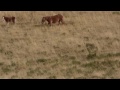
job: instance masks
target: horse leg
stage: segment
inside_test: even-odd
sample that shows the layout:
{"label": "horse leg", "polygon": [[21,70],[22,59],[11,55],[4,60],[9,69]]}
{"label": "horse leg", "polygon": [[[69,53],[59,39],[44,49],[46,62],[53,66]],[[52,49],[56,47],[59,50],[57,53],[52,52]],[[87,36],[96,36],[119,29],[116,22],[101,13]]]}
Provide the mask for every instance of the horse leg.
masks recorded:
{"label": "horse leg", "polygon": [[59,19],[58,24],[59,26],[61,21]]}
{"label": "horse leg", "polygon": [[49,21],[49,25],[52,26],[52,21]]}
{"label": "horse leg", "polygon": [[15,18],[13,21],[13,24],[15,24]]}

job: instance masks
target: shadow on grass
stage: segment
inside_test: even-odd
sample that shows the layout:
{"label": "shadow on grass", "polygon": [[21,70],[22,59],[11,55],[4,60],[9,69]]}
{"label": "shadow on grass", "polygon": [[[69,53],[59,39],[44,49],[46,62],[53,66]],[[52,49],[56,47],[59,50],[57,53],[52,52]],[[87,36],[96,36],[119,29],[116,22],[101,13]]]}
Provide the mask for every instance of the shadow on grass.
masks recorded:
{"label": "shadow on grass", "polygon": [[120,56],[120,52],[116,53],[112,53],[102,54],[98,56],[94,55],[89,55],[88,54],[87,59],[97,59],[95,58],[99,59],[111,57],[116,57]]}
{"label": "shadow on grass", "polygon": [[102,54],[98,56],[96,57],[100,59],[103,58],[112,57],[116,57],[120,56],[120,52],[116,53],[112,53]]}

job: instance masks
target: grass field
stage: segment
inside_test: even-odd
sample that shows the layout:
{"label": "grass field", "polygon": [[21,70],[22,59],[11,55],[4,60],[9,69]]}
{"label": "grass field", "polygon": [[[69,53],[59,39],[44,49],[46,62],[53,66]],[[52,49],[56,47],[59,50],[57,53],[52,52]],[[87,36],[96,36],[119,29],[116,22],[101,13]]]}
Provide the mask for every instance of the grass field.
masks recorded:
{"label": "grass field", "polygon": [[[93,78],[99,79],[120,78],[120,12],[106,11],[94,11],[90,12],[86,11],[43,11],[36,12],[36,11],[32,12],[28,11],[13,11],[9,12],[5,11],[0,11],[0,18],[1,16],[0,25],[0,78],[3,79],[25,79],[23,78],[30,79],[86,79],[95,79]],[[52,15],[58,14],[58,13],[62,14],[67,25],[55,25],[51,26],[45,25],[41,25],[41,19],[43,16]],[[2,20],[2,15],[12,16],[12,15],[16,17],[16,25],[6,25]],[[91,55],[86,46],[87,43],[94,45],[98,49],[95,56],[87,57]],[[89,49],[92,50],[92,48]]]}

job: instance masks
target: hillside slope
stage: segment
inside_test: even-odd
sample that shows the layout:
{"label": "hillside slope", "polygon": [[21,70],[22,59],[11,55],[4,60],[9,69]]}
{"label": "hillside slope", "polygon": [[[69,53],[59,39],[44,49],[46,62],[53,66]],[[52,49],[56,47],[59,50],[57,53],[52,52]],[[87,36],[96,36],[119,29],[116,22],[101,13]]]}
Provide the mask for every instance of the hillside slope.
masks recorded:
{"label": "hillside slope", "polygon": [[[5,22],[0,21],[0,78],[64,78],[91,78],[120,78],[120,12],[84,12],[66,11],[56,12],[52,11],[46,12],[48,11],[34,12],[10,12],[5,11],[5,12],[1,11],[0,14],[1,20],[3,15],[14,16],[16,17],[16,25],[6,25]],[[41,19],[43,16],[59,14],[60,13],[64,16],[64,19],[67,24],[65,25],[55,25],[51,26],[45,25],[41,25]],[[88,43],[95,45],[98,49],[96,57],[92,57],[88,58],[89,53],[86,47],[87,42]]]}

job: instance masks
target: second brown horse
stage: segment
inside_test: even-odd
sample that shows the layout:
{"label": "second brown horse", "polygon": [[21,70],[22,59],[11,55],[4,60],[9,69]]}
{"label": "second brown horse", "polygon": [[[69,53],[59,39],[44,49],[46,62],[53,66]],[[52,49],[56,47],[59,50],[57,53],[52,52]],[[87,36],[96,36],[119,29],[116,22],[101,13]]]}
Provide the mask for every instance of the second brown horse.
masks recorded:
{"label": "second brown horse", "polygon": [[53,24],[51,23],[56,23],[61,24],[59,23],[64,23],[63,18],[64,17],[60,14],[56,14],[58,15],[51,16],[47,16],[42,18],[42,25],[46,20],[50,26],[51,25]]}

